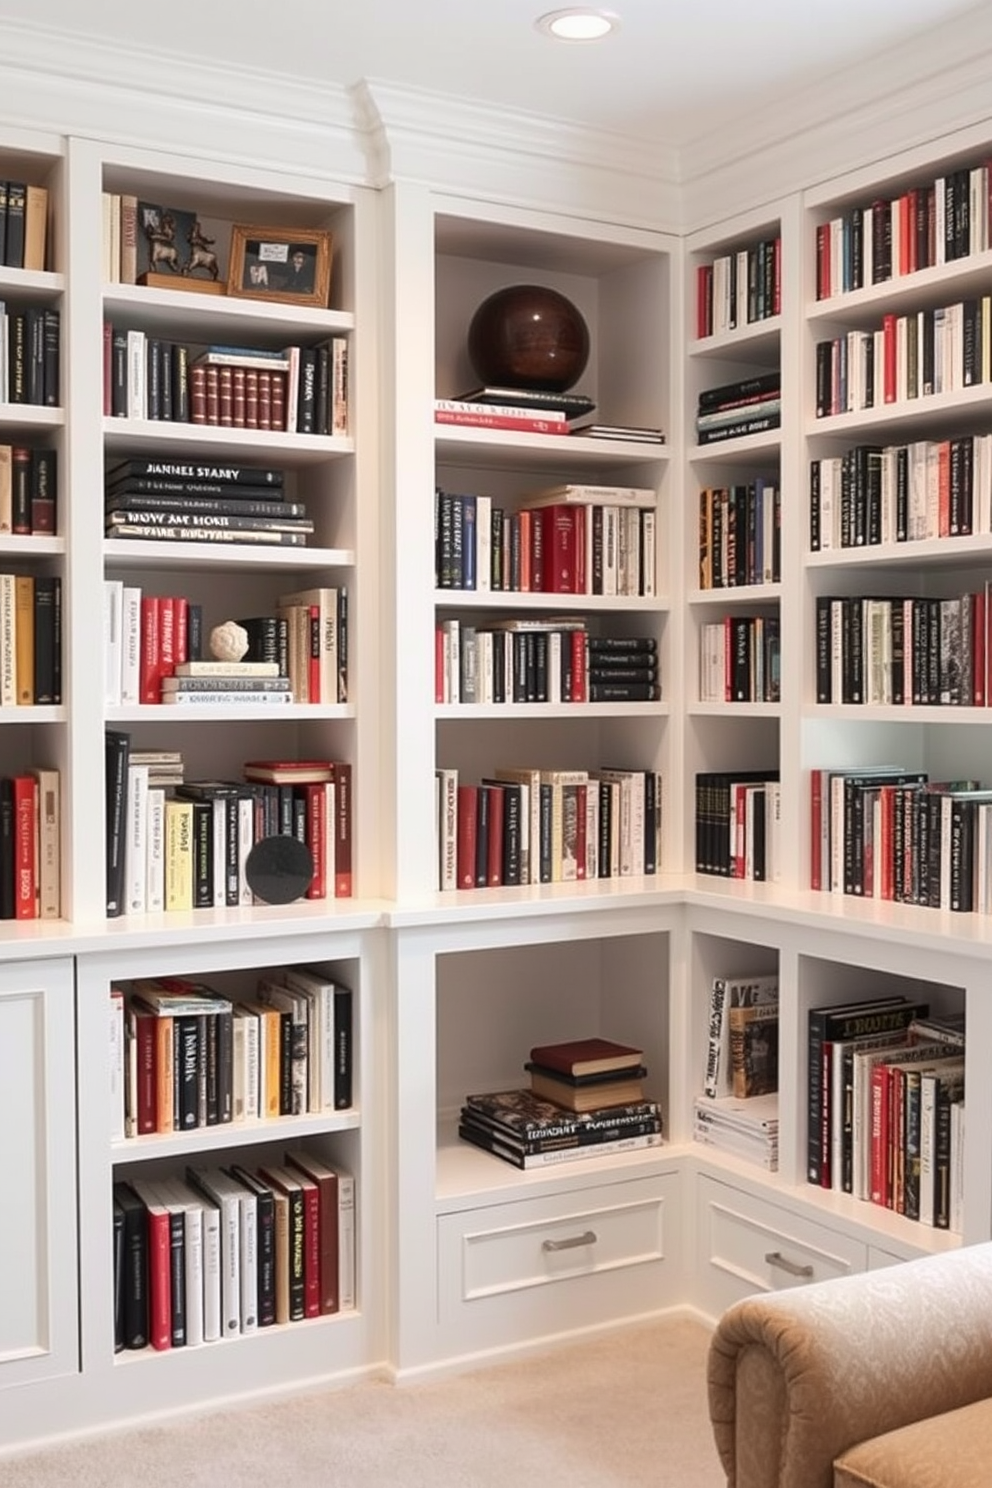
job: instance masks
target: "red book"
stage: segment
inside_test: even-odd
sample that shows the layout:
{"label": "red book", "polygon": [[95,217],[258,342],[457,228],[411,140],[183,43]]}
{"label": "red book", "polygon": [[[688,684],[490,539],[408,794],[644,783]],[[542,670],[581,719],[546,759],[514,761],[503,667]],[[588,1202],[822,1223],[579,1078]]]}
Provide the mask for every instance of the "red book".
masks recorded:
{"label": "red book", "polygon": [[233,373],[232,386],[232,417],[234,427],[243,428],[247,426],[246,387],[246,369],[242,367],[236,367],[231,369]]}
{"label": "red book", "polygon": [[531,513],[530,535],[531,585],[533,592],[542,592],[544,588],[544,560],[543,515],[542,509],[536,507]]}
{"label": "red book", "polygon": [[815,767],[810,773],[810,890],[820,891],[823,887],[822,874],[822,841],[821,837],[823,802],[823,771]]}
{"label": "red book", "polygon": [[161,679],[163,675],[161,655],[161,634],[162,600],[157,596],[143,595],[141,601],[141,649],[139,679],[139,696],[142,703],[159,703],[161,699]]}
{"label": "red book", "polygon": [[340,1311],[339,1260],[338,1174],[306,1151],[285,1152],[286,1165],[315,1182],[319,1197],[320,1311],[323,1316]]}
{"label": "red book", "polygon": [[219,374],[219,423],[223,426],[231,427],[234,423],[234,401],[233,368],[223,364],[218,370]]}
{"label": "red book", "polygon": [[820,1154],[820,1187],[832,1188],[831,1126],[832,1120],[838,1119],[838,1113],[832,1111],[834,1047],[831,1041],[825,1040],[821,1047],[821,1077]]}
{"label": "red book", "polygon": [[348,898],[353,896],[353,780],[351,763],[334,762],[335,805],[335,897]]}
{"label": "red book", "polygon": [[474,888],[477,838],[478,787],[473,785],[459,785],[457,789],[457,813],[456,886],[460,889]]}
{"label": "red book", "polygon": [[435,410],[435,422],[441,424],[568,436],[570,431],[567,421],[554,421],[524,414],[517,416],[449,410]]}
{"label": "red book", "polygon": [[189,601],[184,597],[176,597],[172,599],[174,634],[174,663],[179,664],[188,660]]}
{"label": "red book", "polygon": [[696,280],[697,297],[696,330],[697,338],[701,339],[711,334],[712,328],[712,266],[708,264],[697,265]]}
{"label": "red book", "polygon": [[156,683],[157,694],[156,701],[161,701],[161,678],[168,676],[172,676],[179,658],[177,654],[176,617],[176,606],[179,601],[169,596],[163,596],[158,599],[159,611],[159,642],[158,675]]}
{"label": "red book", "polygon": [[505,797],[503,789],[498,786],[483,786],[479,788],[487,791],[489,812],[489,827],[487,861],[487,886],[501,886],[503,882],[503,842]]}
{"label": "red book", "polygon": [[584,514],[581,508],[564,505],[543,508],[543,538],[544,560],[542,578],[545,592],[574,594],[580,592],[577,587],[578,539],[580,520],[584,529]]}
{"label": "red book", "polygon": [[306,804],[306,841],[312,855],[314,866],[314,875],[304,897],[310,899],[323,899],[327,897],[325,849],[326,833],[326,786],[322,783],[312,783],[301,786]]}
{"label": "red book", "polygon": [[272,418],[272,372],[261,369],[257,369],[257,428],[269,430],[273,427]]}
{"label": "red book", "polygon": [[577,815],[576,848],[577,879],[586,880],[586,868],[588,845],[588,820],[587,816],[588,804],[587,800],[588,792],[588,787],[582,783],[575,786],[576,793]]}
{"label": "red book", "polygon": [[15,886],[14,893],[15,919],[33,919],[39,916],[38,858],[37,781],[33,775],[13,776],[14,814],[14,848]]}
{"label": "red book", "polygon": [[896,316],[892,313],[886,313],[883,317],[882,325],[883,335],[883,402],[888,403],[896,401],[897,380],[896,375]]}
{"label": "red book", "polygon": [[829,298],[831,291],[830,230],[829,222],[818,225],[816,232],[816,296],[818,300]]}
{"label": "red book", "polygon": [[172,1348],[171,1227],[170,1214],[165,1205],[159,1201],[142,1180],[133,1180],[132,1185],[145,1207],[147,1219],[149,1314],[149,1341],[154,1349],[161,1351]]}
{"label": "red book", "polygon": [[207,424],[206,368],[202,365],[189,367],[189,375],[190,413],[192,424]]}
{"label": "red book", "polygon": [[573,1078],[625,1070],[642,1065],[643,1050],[600,1037],[594,1036],[563,1041],[553,1044],[531,1047],[530,1061]]}
{"label": "red book", "polygon": [[245,427],[252,429],[259,428],[259,396],[258,369],[246,368],[244,372],[245,396]]}
{"label": "red book", "polygon": [[274,371],[269,375],[271,379],[270,390],[270,407],[271,429],[285,431],[287,423],[286,392],[286,386],[287,374],[282,371]]}
{"label": "red book", "polygon": [[208,365],[205,369],[205,383],[206,423],[211,426],[220,426],[220,389],[219,368],[214,365]]}
{"label": "red book", "polygon": [[884,1207],[889,1204],[888,1175],[889,1110],[888,1095],[888,1067],[880,1061],[871,1068],[870,1131],[870,1201]]}
{"label": "red book", "polygon": [[157,1019],[153,1013],[131,1006],[127,1013],[133,1020],[136,1056],[135,1122],[137,1135],[153,1134],[157,1129],[157,1030]]}
{"label": "red book", "polygon": [[895,797],[896,787],[889,785],[882,785],[879,790],[880,818],[880,827],[879,840],[874,847],[880,866],[879,881],[880,889],[879,898],[891,901],[895,899],[895,866],[893,852],[893,821],[895,809]]}
{"label": "red book", "polygon": [[938,510],[938,537],[950,537],[950,441],[946,439],[937,442]]}
{"label": "red book", "polygon": [[320,1268],[321,1251],[320,1232],[320,1198],[317,1184],[300,1169],[295,1169],[294,1173],[303,1188],[304,1208],[304,1317],[315,1317],[321,1315],[321,1291]]}

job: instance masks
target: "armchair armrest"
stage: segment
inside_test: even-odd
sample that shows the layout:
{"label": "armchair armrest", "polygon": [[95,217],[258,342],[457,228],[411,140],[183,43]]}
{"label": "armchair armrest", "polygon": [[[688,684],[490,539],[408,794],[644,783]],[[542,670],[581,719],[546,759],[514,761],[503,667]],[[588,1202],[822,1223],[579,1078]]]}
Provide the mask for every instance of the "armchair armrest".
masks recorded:
{"label": "armchair armrest", "polygon": [[711,1341],[708,1364],[709,1411],[716,1445],[731,1488],[833,1488],[833,1459],[862,1440],[992,1395],[992,1244],[984,1244],[793,1290],[743,1299],[723,1314]]}

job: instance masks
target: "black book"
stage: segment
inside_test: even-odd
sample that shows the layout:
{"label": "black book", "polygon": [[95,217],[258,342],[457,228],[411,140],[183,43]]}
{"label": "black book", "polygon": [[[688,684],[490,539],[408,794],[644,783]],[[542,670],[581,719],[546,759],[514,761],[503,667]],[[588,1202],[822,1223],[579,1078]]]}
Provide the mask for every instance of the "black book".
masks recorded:
{"label": "black book", "polygon": [[297,420],[297,433],[316,433],[316,353],[314,349],[305,347],[300,350]]}
{"label": "black book", "polygon": [[753,397],[760,397],[779,392],[781,388],[781,371],[773,371],[701,391],[698,400],[698,411],[713,412],[725,407],[731,407],[742,400]]}
{"label": "black book", "polygon": [[40,307],[28,307],[25,311],[25,332],[27,359],[27,385],[26,402],[35,406],[45,405],[44,364],[44,310]]}
{"label": "black book", "polygon": [[661,695],[659,683],[643,682],[592,682],[589,686],[589,702],[625,701],[636,702],[658,701]]}
{"label": "black book", "polygon": [[148,1251],[147,1242],[147,1219],[145,1207],[134,1191],[126,1183],[116,1182],[113,1187],[113,1198],[122,1211],[121,1295],[123,1349],[136,1350],[145,1348],[149,1341]]}
{"label": "black book", "polygon": [[183,344],[173,344],[171,348],[171,392],[172,420],[178,422],[190,422],[189,369],[188,348]]}
{"label": "black book", "polygon": [[256,1195],[257,1315],[259,1328],[269,1326],[276,1322],[276,1251],[275,1228],[275,1198],[271,1187],[262,1179],[241,1165],[234,1165],[228,1170],[231,1176]]}
{"label": "black book", "polygon": [[231,530],[240,533],[255,531],[276,534],[294,533],[311,534],[314,527],[313,521],[305,517],[261,516],[246,515],[242,511],[228,512],[139,508],[129,507],[124,510],[109,507],[105,514],[105,530],[112,531],[114,527],[134,528],[146,526],[158,537],[164,529],[174,528]]}
{"label": "black book", "polygon": [[351,989],[335,984],[334,999],[334,1105],[336,1110],[349,1109],[353,1102],[353,995]]}
{"label": "black book", "polygon": [[8,315],[9,398],[12,403],[28,403],[28,361],[27,316],[25,311],[14,311]]}
{"label": "black book", "polygon": [[644,770],[645,798],[644,803],[645,817],[643,870],[645,874],[657,873],[659,864],[660,842],[661,777],[655,770]]}
{"label": "black book", "polygon": [[12,529],[14,534],[28,535],[31,531],[31,468],[32,452],[28,447],[14,445],[11,452],[11,495]]}
{"label": "black book", "polygon": [[34,703],[58,705],[62,702],[62,631],[61,580],[58,575],[35,575],[34,590]]}
{"label": "black book", "polygon": [[596,653],[619,653],[625,657],[629,653],[644,653],[650,655],[657,655],[657,640],[653,637],[601,637],[589,635],[585,640],[590,657]]}
{"label": "black book", "polygon": [[456,401],[460,401],[512,407],[538,412],[543,409],[565,413],[569,418],[587,415],[596,408],[595,400],[584,394],[536,389],[484,386],[458,396]]}
{"label": "black book", "polygon": [[304,503],[286,502],[274,487],[271,494],[257,487],[226,487],[219,483],[178,482],[129,477],[107,486],[104,503],[107,510],[147,509],[214,513],[223,512],[247,516],[300,517],[307,515]]}
{"label": "black book", "polygon": [[168,1212],[170,1249],[169,1254],[170,1288],[170,1339],[173,1347],[184,1347],[187,1342],[185,1256],[185,1207],[165,1201]]}
{"label": "black book", "polygon": [[206,801],[193,801],[193,908],[208,908],[213,906],[213,880],[214,858],[213,805]]}
{"label": "black book", "polygon": [[6,267],[23,268],[25,239],[26,199],[26,183],[18,181],[7,181],[6,240],[3,262]]}
{"label": "black book", "polygon": [[179,1130],[192,1130],[199,1124],[198,1067],[199,1019],[195,1016],[185,1016],[174,1019],[176,1102],[176,1124]]}
{"label": "black book", "polygon": [[208,1124],[210,1124],[210,1113],[216,1105],[216,1124],[230,1124],[233,1120],[233,1008],[220,1010],[209,1018],[208,1025],[214,1035],[216,1058],[216,1102],[213,1090],[208,1090]]}
{"label": "black book", "polygon": [[0,180],[0,264],[6,265],[6,252],[7,230],[6,224],[7,216],[7,205],[9,182],[5,180]]}
{"label": "black book", "polygon": [[0,781],[0,919],[9,920],[15,918],[15,820],[13,783],[11,777],[2,777]]}
{"label": "black book", "polygon": [[285,474],[281,468],[182,460],[129,458],[108,467],[106,477],[108,482],[131,477],[142,477],[191,482],[201,482],[234,487],[257,486],[282,488]]}
{"label": "black book", "polygon": [[125,1344],[124,1319],[124,1249],[125,1215],[124,1208],[115,1192],[113,1202],[113,1252],[114,1296],[114,1353],[123,1351]]}
{"label": "black book", "polygon": [[315,392],[315,434],[327,436],[331,431],[331,393],[330,389],[331,375],[331,357],[330,348],[325,342],[316,348]]}
{"label": "black book", "polygon": [[57,530],[58,521],[57,502],[57,451],[53,448],[36,448],[31,451],[30,474],[29,517],[32,534],[54,534]]}
{"label": "black book", "polygon": [[106,812],[105,868],[106,872],[106,909],[108,917],[118,917],[124,913],[125,829],[127,798],[127,773],[131,739],[129,734],[122,731],[108,729],[105,734]]}
{"label": "black book", "polygon": [[115,328],[112,333],[111,352],[110,390],[111,394],[111,415],[115,417],[126,418],[128,414],[128,352],[126,331]]}

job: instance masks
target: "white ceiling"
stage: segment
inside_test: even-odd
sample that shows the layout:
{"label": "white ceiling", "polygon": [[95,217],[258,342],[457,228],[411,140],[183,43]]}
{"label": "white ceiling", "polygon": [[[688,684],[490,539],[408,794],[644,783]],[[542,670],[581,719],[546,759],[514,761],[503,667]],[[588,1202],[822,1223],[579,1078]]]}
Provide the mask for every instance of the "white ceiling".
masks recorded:
{"label": "white ceiling", "polygon": [[768,103],[771,94],[789,94],[858,57],[877,52],[884,68],[885,48],[963,12],[989,8],[972,0],[647,0],[604,0],[622,18],[619,33],[598,44],[558,44],[534,30],[533,20],[564,0],[317,0],[163,0],[153,4],[119,0],[0,0],[0,19],[174,55],[342,86],[373,79],[529,112],[677,147],[708,134],[723,121]]}

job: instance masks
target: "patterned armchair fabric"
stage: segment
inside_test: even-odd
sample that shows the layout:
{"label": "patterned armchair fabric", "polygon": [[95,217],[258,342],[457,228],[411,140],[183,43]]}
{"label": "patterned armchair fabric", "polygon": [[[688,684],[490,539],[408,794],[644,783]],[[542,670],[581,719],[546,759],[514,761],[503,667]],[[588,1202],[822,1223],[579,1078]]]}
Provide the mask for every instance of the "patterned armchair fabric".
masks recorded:
{"label": "patterned armchair fabric", "polygon": [[[992,1244],[985,1244],[888,1268],[741,1301],[724,1313],[711,1342],[708,1371],[710,1418],[729,1488],[975,1488],[992,1485]],[[961,1416],[934,1422],[929,1458],[921,1443],[930,1439],[923,1423],[957,1410]]]}

